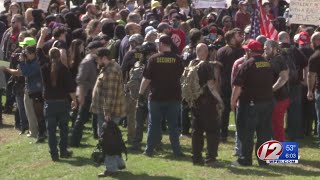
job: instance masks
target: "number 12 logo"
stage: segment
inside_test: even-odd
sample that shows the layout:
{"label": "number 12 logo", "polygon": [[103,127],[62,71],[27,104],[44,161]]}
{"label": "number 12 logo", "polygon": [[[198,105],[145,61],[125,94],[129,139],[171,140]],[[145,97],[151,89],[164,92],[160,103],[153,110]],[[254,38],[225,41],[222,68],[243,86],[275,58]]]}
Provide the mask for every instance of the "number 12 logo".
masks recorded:
{"label": "number 12 logo", "polygon": [[277,141],[273,140],[269,141],[268,141],[262,144],[257,151],[257,155],[260,160],[275,160],[279,159],[279,158],[283,151],[283,147],[281,143]]}

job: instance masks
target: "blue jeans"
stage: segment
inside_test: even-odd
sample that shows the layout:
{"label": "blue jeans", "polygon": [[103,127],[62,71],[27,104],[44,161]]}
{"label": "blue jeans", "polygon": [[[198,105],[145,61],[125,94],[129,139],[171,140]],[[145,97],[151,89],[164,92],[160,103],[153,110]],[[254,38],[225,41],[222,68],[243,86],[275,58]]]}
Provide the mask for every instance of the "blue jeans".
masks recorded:
{"label": "blue jeans", "polygon": [[289,140],[293,140],[297,138],[303,137],[303,131],[302,112],[302,87],[301,85],[297,85],[295,86],[291,86],[290,89],[289,93],[290,103],[287,111],[286,122],[287,125],[286,132]]}
{"label": "blue jeans", "polygon": [[[256,131],[257,138],[256,147],[255,145],[256,151],[260,146],[260,145],[272,138],[272,120],[273,102],[272,101],[268,102],[262,102],[253,104],[245,103],[240,103],[237,110],[237,121],[236,121],[238,137],[240,138],[242,155],[238,160],[240,164],[245,165],[252,165],[252,155],[254,143],[254,134]],[[260,164],[264,164],[264,161],[258,160]]]}
{"label": "blue jeans", "polygon": [[155,101],[149,101],[149,118],[147,136],[147,143],[145,151],[148,153],[153,153],[154,148],[159,144],[161,137],[161,122],[164,116],[166,120],[167,120],[170,139],[172,149],[174,153],[175,154],[179,154],[181,153],[181,149],[179,139],[179,135],[180,135],[178,126],[179,116],[181,106],[179,101],[167,101],[163,102]]}
{"label": "blue jeans", "polygon": [[57,143],[56,131],[56,127],[59,126],[60,132],[60,140],[59,144],[60,152],[63,153],[67,151],[68,137],[68,126],[69,114],[70,106],[68,101],[66,100],[46,100],[44,104],[44,113],[46,124],[48,136],[48,142],[50,150],[51,155],[56,155],[58,154]]}
{"label": "blue jeans", "polygon": [[318,139],[320,140],[320,132],[319,134],[320,130],[320,91],[317,91],[315,97],[315,105],[317,117],[318,124],[317,122]]}
{"label": "blue jeans", "polygon": [[133,140],[134,145],[138,147],[142,141],[143,140],[143,136],[144,124],[147,118],[148,114],[148,111],[147,102],[145,106],[141,106],[136,108],[136,129],[134,141]]}
{"label": "blue jeans", "polygon": [[25,109],[24,104],[24,96],[22,93],[22,96],[17,95],[15,96],[17,105],[19,112],[20,121],[21,129],[22,131],[28,129],[28,120],[27,118]]}
{"label": "blue jeans", "polygon": [[[89,111],[90,111],[90,109],[92,98],[91,92],[90,90],[85,98],[85,101],[83,106],[79,107],[77,118],[74,125],[71,138],[71,144],[75,146],[79,146],[82,138],[84,126],[84,124],[88,121],[91,114]],[[95,132],[97,123],[96,119],[96,115],[93,115],[92,118],[92,125]]]}

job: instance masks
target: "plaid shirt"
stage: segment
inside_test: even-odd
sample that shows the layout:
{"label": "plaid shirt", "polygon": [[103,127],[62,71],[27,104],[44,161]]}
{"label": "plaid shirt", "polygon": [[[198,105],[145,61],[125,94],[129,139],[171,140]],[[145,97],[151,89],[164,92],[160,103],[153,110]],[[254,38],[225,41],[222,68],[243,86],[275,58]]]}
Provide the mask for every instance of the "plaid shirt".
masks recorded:
{"label": "plaid shirt", "polygon": [[113,61],[103,69],[101,70],[99,74],[93,90],[93,94],[91,108],[91,112],[98,114],[104,114],[105,116],[118,117],[124,117],[126,110],[124,90],[123,84],[122,73],[120,65]]}

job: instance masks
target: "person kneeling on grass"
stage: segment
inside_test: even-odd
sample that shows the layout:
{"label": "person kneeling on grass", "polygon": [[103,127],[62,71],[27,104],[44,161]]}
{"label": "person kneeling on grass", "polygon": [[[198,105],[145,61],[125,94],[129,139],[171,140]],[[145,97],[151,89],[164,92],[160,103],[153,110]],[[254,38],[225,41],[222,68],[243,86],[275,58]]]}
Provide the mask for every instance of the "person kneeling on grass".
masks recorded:
{"label": "person kneeling on grass", "polygon": [[126,168],[125,162],[124,161],[122,157],[122,153],[125,153],[127,157],[127,150],[124,142],[122,136],[122,134],[117,124],[113,121],[109,119],[104,122],[102,126],[103,130],[103,131],[99,139],[99,143],[102,148],[102,151],[106,168],[106,170],[98,175],[98,177],[103,177],[115,175],[119,170],[122,170]]}

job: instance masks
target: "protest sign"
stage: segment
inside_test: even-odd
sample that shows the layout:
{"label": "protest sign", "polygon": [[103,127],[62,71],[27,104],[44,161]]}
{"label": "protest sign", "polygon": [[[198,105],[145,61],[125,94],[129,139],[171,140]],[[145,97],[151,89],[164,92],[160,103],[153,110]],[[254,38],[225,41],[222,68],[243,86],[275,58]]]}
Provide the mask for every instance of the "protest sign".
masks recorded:
{"label": "protest sign", "polygon": [[19,3],[24,2],[33,2],[33,0],[11,0],[11,2],[15,2]]}
{"label": "protest sign", "polygon": [[208,7],[217,8],[226,8],[226,4],[227,4],[226,0],[193,0],[193,2],[194,8],[198,9],[203,8],[210,8]]}
{"label": "protest sign", "polygon": [[316,25],[320,25],[320,15],[319,11],[320,7],[320,1],[318,0],[290,0],[289,20],[290,23],[293,24],[299,24]]}
{"label": "protest sign", "polygon": [[42,11],[47,12],[49,5],[51,0],[41,0],[40,2],[39,0],[38,9],[44,10]]}

